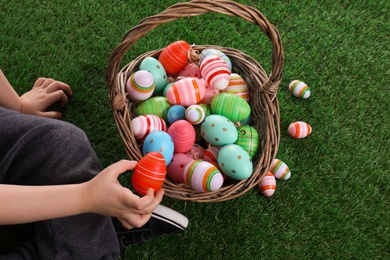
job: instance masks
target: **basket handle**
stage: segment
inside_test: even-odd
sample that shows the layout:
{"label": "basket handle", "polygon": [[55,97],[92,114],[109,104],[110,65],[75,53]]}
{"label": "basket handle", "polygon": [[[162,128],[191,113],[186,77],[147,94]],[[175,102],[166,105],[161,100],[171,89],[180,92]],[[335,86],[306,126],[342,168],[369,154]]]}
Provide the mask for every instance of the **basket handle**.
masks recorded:
{"label": "basket handle", "polygon": [[260,88],[267,93],[274,95],[277,93],[277,89],[282,77],[282,70],[284,62],[283,50],[280,35],[276,29],[266,18],[260,11],[253,7],[228,0],[217,0],[213,1],[207,0],[191,0],[193,1],[182,3],[178,3],[171,6],[159,14],[148,17],[138,22],[138,24],[127,32],[124,36],[121,42],[112,53],[109,59],[109,65],[106,71],[106,79],[107,85],[114,91],[110,91],[110,99],[114,100],[119,91],[117,79],[117,75],[120,69],[120,63],[123,55],[134,45],[136,41],[155,28],[160,25],[183,17],[198,16],[206,13],[213,12],[219,13],[227,15],[240,17],[260,27],[269,38],[272,44],[272,68],[268,80]]}

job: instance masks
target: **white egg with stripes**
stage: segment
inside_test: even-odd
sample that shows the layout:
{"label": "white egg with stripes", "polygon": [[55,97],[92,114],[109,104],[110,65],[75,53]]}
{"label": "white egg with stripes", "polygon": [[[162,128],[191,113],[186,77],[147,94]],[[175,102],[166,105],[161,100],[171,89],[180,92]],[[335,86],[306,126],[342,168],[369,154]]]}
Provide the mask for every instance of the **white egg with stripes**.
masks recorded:
{"label": "white egg with stripes", "polygon": [[274,174],[275,178],[283,180],[288,180],[291,176],[291,172],[289,168],[286,163],[285,163],[279,159],[277,159],[275,158],[272,163],[270,168],[270,172],[271,172]]}

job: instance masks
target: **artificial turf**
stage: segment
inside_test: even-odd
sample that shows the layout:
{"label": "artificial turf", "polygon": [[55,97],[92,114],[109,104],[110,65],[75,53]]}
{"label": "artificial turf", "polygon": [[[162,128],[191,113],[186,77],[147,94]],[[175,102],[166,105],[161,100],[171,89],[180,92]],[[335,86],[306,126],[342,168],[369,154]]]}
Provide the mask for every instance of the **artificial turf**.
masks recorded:
{"label": "artificial turf", "polygon": [[[389,259],[389,142],[390,138],[389,123],[389,23],[390,3],[384,0],[372,1],[251,1],[237,1],[256,7],[277,27],[282,39],[285,58],[282,81],[278,92],[281,114],[281,133],[278,157],[290,167],[292,176],[288,181],[277,181],[277,192],[267,199],[255,188],[239,198],[219,203],[205,203],[189,202],[165,197],[163,203],[183,213],[191,220],[188,228],[181,234],[157,238],[149,243],[130,246],[122,256],[126,259]],[[109,55],[120,42],[123,35],[139,21],[148,16],[157,14],[177,1],[158,1],[8,1],[0,0],[0,67],[19,94],[29,90],[38,76],[50,77],[69,83],[74,93],[64,111],[64,119],[85,130],[104,167],[126,156],[108,103],[108,91],[104,77]],[[146,51],[162,48],[173,41],[181,39],[197,44],[209,44],[236,48],[255,58],[269,72],[271,61],[271,44],[259,28],[241,19],[215,14],[206,14],[201,16],[182,19],[158,27],[141,39],[122,59],[125,64]],[[288,125],[297,120],[305,121],[313,127],[313,133],[305,139],[292,139],[287,132]],[[288,91],[288,83],[298,78],[311,86],[311,97],[305,100],[296,99]],[[0,236],[6,240],[10,235],[4,231]],[[129,184],[125,175],[121,180],[124,185]]]}

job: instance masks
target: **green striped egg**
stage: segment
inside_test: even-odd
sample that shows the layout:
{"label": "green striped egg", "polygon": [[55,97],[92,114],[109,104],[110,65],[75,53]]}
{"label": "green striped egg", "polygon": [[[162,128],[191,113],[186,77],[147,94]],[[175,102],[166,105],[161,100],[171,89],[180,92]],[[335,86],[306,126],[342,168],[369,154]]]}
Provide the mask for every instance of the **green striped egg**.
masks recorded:
{"label": "green striped egg", "polygon": [[155,96],[157,97],[150,98],[141,103],[136,109],[136,116],[142,115],[145,114],[149,114],[158,116],[162,118],[167,122],[167,117],[168,111],[171,106],[171,105],[167,100],[165,97],[159,96]]}
{"label": "green striped egg", "polygon": [[259,147],[259,135],[256,129],[251,126],[247,125],[242,125],[244,126],[241,126],[237,129],[238,133],[238,137],[236,142],[234,143],[241,147],[246,151],[247,151],[251,159],[255,156],[258,151]]}
{"label": "green striped egg", "polygon": [[249,117],[251,110],[249,104],[245,100],[238,96],[234,94],[230,93],[220,93],[213,98],[211,104],[211,109],[212,113],[224,116],[234,122],[243,120]]}

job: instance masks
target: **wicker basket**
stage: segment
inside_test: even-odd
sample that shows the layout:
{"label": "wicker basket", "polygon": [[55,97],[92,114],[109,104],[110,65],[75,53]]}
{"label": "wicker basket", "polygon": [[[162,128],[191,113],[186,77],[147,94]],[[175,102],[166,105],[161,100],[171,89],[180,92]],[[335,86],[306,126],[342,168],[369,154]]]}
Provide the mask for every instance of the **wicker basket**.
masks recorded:
{"label": "wicker basket", "polygon": [[106,79],[109,90],[109,97],[115,121],[127,154],[130,159],[138,161],[143,156],[140,147],[135,138],[130,125],[137,104],[127,98],[125,90],[126,81],[131,74],[138,69],[139,64],[144,58],[149,56],[157,58],[163,49],[150,51],[139,56],[120,70],[120,64],[122,57],[139,39],[159,25],[184,17],[198,16],[210,12],[220,13],[225,15],[240,17],[260,27],[270,40],[272,44],[272,68],[269,76],[255,59],[236,49],[211,45],[203,45],[193,46],[196,50],[201,51],[206,48],[213,48],[221,51],[229,57],[233,65],[233,70],[241,75],[248,87],[250,94],[250,104],[254,121],[252,125],[258,132],[261,140],[259,154],[253,158],[254,169],[251,177],[245,180],[228,182],[219,190],[212,192],[198,192],[181,184],[176,184],[167,178],[163,186],[166,195],[174,198],[199,202],[216,202],[229,200],[238,197],[257,185],[266,172],[267,173],[272,161],[275,157],[279,146],[280,136],[280,111],[276,94],[282,77],[282,71],[284,60],[283,49],[279,33],[273,25],[266,19],[262,13],[255,8],[232,1],[218,0],[214,1],[204,0],[196,0],[188,2],[175,4],[158,14],[144,19],[126,33],[121,42],[110,56],[109,65],[106,72]]}

